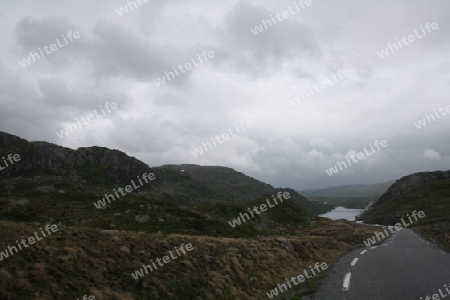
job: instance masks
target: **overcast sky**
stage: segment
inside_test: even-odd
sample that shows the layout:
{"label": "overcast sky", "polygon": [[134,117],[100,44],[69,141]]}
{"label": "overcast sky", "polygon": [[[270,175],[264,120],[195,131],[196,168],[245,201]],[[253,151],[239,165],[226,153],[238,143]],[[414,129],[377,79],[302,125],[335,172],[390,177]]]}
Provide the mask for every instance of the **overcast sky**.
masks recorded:
{"label": "overcast sky", "polygon": [[[450,2],[446,0],[352,1],[312,0],[312,5],[303,7],[289,0],[265,1],[149,0],[121,16],[116,11],[128,3],[120,0],[73,1],[59,0],[2,0],[0,6],[0,130],[34,141],[43,140],[74,149],[97,145],[121,150],[153,166],[186,163],[227,166],[276,186],[303,189],[350,184],[385,182],[418,171],[446,170],[450,168],[449,116],[442,116],[419,130],[414,124],[435,110],[450,105]],[[377,140],[387,140],[388,146],[330,177],[325,171],[349,154],[361,152]],[[61,138],[55,133],[108,102],[116,102],[119,108]],[[339,71],[348,70],[350,75],[292,105],[289,100],[312,85],[320,83]],[[236,136],[195,157],[191,151],[230,129]],[[193,59],[198,65],[160,86],[153,82],[176,66],[189,63]],[[24,67],[18,63],[34,52],[56,43],[57,38],[63,46]],[[381,58],[376,53],[404,37],[416,33],[422,36]],[[285,19],[255,35],[250,29],[286,10]],[[234,125],[247,120],[254,126],[238,134]],[[205,51],[214,51],[214,57],[200,64],[197,55]],[[79,38],[62,42],[69,31],[80,33]],[[425,30],[426,22],[438,24],[438,29]]]}

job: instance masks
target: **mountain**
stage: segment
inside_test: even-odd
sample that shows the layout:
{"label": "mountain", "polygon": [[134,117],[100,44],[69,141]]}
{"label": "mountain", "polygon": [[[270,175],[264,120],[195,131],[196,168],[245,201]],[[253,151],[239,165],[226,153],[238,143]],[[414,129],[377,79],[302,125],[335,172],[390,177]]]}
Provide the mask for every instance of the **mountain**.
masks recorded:
{"label": "mountain", "polygon": [[367,185],[360,184],[358,185],[348,185],[331,187],[320,189],[303,190],[299,192],[304,195],[309,199],[317,202],[331,204],[337,206],[342,206],[347,208],[364,209],[373,201],[377,199],[392,185],[394,181],[389,181],[389,182]]}
{"label": "mountain", "polygon": [[[203,167],[194,165],[168,166],[152,168],[142,162],[119,151],[101,147],[81,148],[74,150],[45,142],[29,142],[21,138],[0,132],[0,155],[7,158],[9,154],[20,154],[20,161],[4,169],[0,174],[0,197],[9,198],[0,214],[4,220],[38,221],[57,220],[62,224],[71,225],[84,224],[94,228],[107,230],[116,228],[119,222],[122,230],[135,230],[143,228],[137,220],[143,220],[147,229],[167,233],[183,233],[229,237],[252,237],[264,234],[272,234],[287,224],[305,226],[309,225],[310,215],[321,211],[324,207],[303,197],[291,189],[276,189],[269,185],[229,168],[221,167]],[[233,228],[227,223],[260,202],[262,198],[270,198],[280,192],[289,192],[291,198],[261,216],[257,215],[237,228]],[[99,205],[99,200],[103,198],[105,193],[113,195],[113,189],[130,184],[130,180],[147,172],[154,172],[156,179],[136,189],[136,193],[132,192],[106,205]],[[166,220],[160,223],[154,220]]]}
{"label": "mountain", "polygon": [[450,247],[450,171],[438,171],[434,172],[422,172],[416,173],[403,177],[395,182],[382,196],[371,205],[369,209],[360,216],[359,219],[368,223],[373,223],[385,225],[393,225],[398,222],[403,218],[408,221],[407,216],[411,214],[414,210],[424,212],[426,217],[413,222],[410,226],[417,229],[418,232],[442,244],[447,247]]}
{"label": "mountain", "polygon": [[365,184],[352,185],[334,186],[321,189],[303,190],[299,192],[305,195],[312,195],[326,197],[369,197],[375,195],[380,195],[384,193],[395,181],[389,181],[387,182],[374,184],[364,185]]}
{"label": "mountain", "polygon": [[[113,188],[124,187],[130,184],[131,180],[137,181],[137,177],[145,173],[154,173],[156,178],[138,189],[138,193],[151,195],[178,205],[205,202],[219,203],[224,202],[228,204],[249,202],[263,195],[271,193],[277,193],[278,190],[269,185],[230,168],[192,165],[169,165],[151,168],[146,164],[118,150],[113,150],[102,147],[81,148],[74,150],[45,142],[30,142],[15,136],[0,131],[0,147],[3,158],[9,154],[20,154],[21,161],[0,172],[0,182],[9,189],[20,187],[24,189],[67,190],[82,192],[103,192],[112,193]],[[309,213],[317,215],[331,210],[334,206],[324,205],[310,201],[293,190],[290,190],[294,201]]]}
{"label": "mountain", "polygon": [[[103,299],[260,299],[280,281],[310,267],[312,261],[329,263],[358,246],[372,234],[372,228],[346,221],[333,221],[311,215],[301,205],[311,211],[325,207],[308,200],[291,189],[277,189],[229,168],[217,167],[183,166],[184,173],[177,166],[152,167],[120,151],[99,147],[81,148],[74,150],[43,142],[30,142],[12,135],[0,133],[0,245],[0,273],[4,284],[0,285],[0,299],[76,299],[88,294]],[[95,205],[103,196],[146,172],[154,172],[156,179],[101,208]],[[176,252],[182,244],[191,245],[193,250],[174,260],[147,274],[141,269],[157,259]],[[263,213],[255,213],[238,223],[232,221],[249,213],[249,209],[271,202],[279,192],[291,194],[284,201],[270,207]],[[311,295],[323,276],[318,276],[292,289],[292,293]],[[18,240],[28,240],[37,233],[42,237],[17,251],[11,250],[18,245]],[[57,231],[43,238],[40,230],[48,225],[57,226]],[[20,160],[3,169],[9,154],[20,154]],[[144,276],[140,278],[135,277],[140,271]]]}
{"label": "mountain", "polygon": [[276,188],[273,193],[275,194],[282,190],[285,191],[289,191],[292,201],[296,203],[307,212],[313,215],[320,215],[330,211],[336,207],[335,205],[329,204],[324,204],[314,201],[312,201],[299,194],[298,192],[292,189],[288,188]]}
{"label": "mountain", "polygon": [[220,201],[220,198],[205,187],[197,184],[187,177],[180,173],[164,169],[154,169],[133,157],[130,157],[121,151],[100,147],[81,148],[74,150],[45,142],[30,142],[15,136],[0,131],[0,146],[2,157],[11,154],[19,154],[21,158],[20,162],[14,164],[0,173],[0,179],[6,187],[11,189],[16,187],[32,189],[44,187],[51,190],[56,189],[97,192],[102,191],[112,192],[113,188],[129,185],[132,179],[137,182],[137,177],[145,173],[154,173],[157,180],[151,181],[140,188],[139,192],[148,193],[179,204],[206,201]]}
{"label": "mountain", "polygon": [[276,194],[280,191],[289,191],[292,201],[296,203],[307,212],[314,215],[320,215],[331,210],[336,206],[323,204],[307,199],[294,190],[289,188],[277,189],[268,184],[264,183],[246,175],[229,168],[217,166],[202,166],[187,164],[181,165],[165,165],[160,168],[180,172],[189,177],[200,184],[207,187],[227,203],[245,203],[253,200],[265,194]]}
{"label": "mountain", "polygon": [[[130,157],[123,152],[102,147],[81,148],[74,150],[45,142],[30,142],[15,136],[0,131],[0,147],[3,158],[9,154],[19,154],[22,160],[0,172],[0,180],[9,190],[20,186],[21,189],[70,190],[81,192],[107,192],[112,193],[113,188],[124,187],[130,184],[131,180],[138,182],[137,177],[145,173],[155,173],[156,180],[151,181],[143,185],[136,191],[163,199],[177,205],[202,202],[214,202],[239,203],[253,200],[262,195],[277,191],[272,186],[245,175],[230,168],[222,167],[212,167],[193,165],[167,165],[153,168],[133,157]],[[295,201],[308,212],[312,214],[318,214],[330,210],[330,206],[312,203],[307,199],[295,193]]]}
{"label": "mountain", "polygon": [[257,180],[242,173],[226,167],[216,166],[202,166],[191,164],[184,164],[180,165],[164,165],[159,168],[165,169],[184,174],[196,182],[207,187],[213,191],[222,199],[226,200],[227,203],[240,203],[240,202],[253,200],[260,196],[273,191],[275,189],[270,185]]}

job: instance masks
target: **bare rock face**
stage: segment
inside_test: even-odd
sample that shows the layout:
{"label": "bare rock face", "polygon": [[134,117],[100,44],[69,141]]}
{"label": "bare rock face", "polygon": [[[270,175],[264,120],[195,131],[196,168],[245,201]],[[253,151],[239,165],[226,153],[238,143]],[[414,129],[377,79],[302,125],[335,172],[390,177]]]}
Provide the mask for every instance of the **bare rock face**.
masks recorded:
{"label": "bare rock face", "polygon": [[385,194],[393,196],[403,193],[408,190],[410,190],[424,184],[432,181],[448,179],[450,178],[450,171],[439,171],[435,172],[422,172],[413,174],[402,178],[396,181],[388,190]]}
{"label": "bare rock face", "polygon": [[126,254],[130,254],[130,249],[126,246],[122,245],[120,248],[120,250],[126,253]]}
{"label": "bare rock face", "polygon": [[30,204],[30,201],[27,199],[19,199],[15,200],[12,200],[11,199],[10,204],[12,207],[21,206],[26,206]]}
{"label": "bare rock face", "polygon": [[0,175],[0,179],[8,179],[20,177],[27,180],[31,185],[42,186],[47,182],[58,183],[75,186],[75,187],[86,186],[87,183],[91,185],[102,184],[129,184],[131,179],[135,179],[139,175],[152,172],[149,166],[133,157],[129,157],[123,152],[102,147],[81,148],[74,150],[45,142],[30,142],[15,136],[0,131],[0,149],[9,154],[20,154],[21,160],[13,165],[5,169]]}
{"label": "bare rock face", "polygon": [[140,214],[135,216],[135,221],[139,223],[145,223],[149,221],[150,221],[151,218],[147,215],[144,215]]}
{"label": "bare rock face", "polygon": [[56,189],[52,186],[39,186],[41,187],[37,187],[36,190],[40,192],[47,193],[54,192]]}

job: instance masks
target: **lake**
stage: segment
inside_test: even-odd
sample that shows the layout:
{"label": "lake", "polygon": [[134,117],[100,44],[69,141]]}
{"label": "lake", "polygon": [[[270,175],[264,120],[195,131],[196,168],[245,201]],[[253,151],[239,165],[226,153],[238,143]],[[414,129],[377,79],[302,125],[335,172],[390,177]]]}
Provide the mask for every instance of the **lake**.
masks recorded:
{"label": "lake", "polygon": [[329,218],[333,220],[342,219],[346,219],[351,221],[355,221],[355,217],[360,214],[363,210],[361,209],[349,209],[344,207],[338,206],[340,207],[337,207],[331,211],[325,214],[319,216]]}

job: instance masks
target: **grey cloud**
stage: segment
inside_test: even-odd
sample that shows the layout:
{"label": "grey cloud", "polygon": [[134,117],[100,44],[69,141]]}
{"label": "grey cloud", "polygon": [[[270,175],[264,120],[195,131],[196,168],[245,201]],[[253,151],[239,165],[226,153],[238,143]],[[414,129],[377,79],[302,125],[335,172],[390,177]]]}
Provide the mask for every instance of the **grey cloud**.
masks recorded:
{"label": "grey cloud", "polygon": [[[300,58],[305,60],[310,59],[314,60],[321,56],[322,52],[320,47],[314,38],[311,28],[307,25],[295,20],[287,19],[272,26],[255,36],[251,31],[255,26],[259,26],[262,20],[268,20],[270,16],[274,13],[260,6],[252,4],[248,1],[241,1],[236,4],[226,19],[225,24],[227,31],[223,32],[223,48],[222,52],[226,53],[228,59],[224,65],[228,65],[242,72],[255,72],[264,74],[269,71],[274,71],[279,68],[282,62],[296,58]],[[295,15],[290,17],[295,19]]]}
{"label": "grey cloud", "polygon": [[[191,163],[229,166],[274,185],[298,188],[313,188],[343,184],[372,183],[398,178],[412,172],[450,168],[450,148],[447,141],[450,116],[444,116],[419,130],[413,124],[435,109],[449,105],[448,73],[450,62],[448,55],[448,1],[425,2],[416,0],[395,2],[384,0],[371,4],[351,0],[314,2],[311,7],[255,36],[250,30],[272,14],[285,10],[294,1],[286,0],[276,2],[265,0],[255,2],[234,0],[211,3],[205,0],[183,1],[150,1],[121,18],[114,11],[127,2],[99,0],[94,6],[86,0],[76,2],[28,1],[25,6],[9,0],[0,22],[0,35],[4,44],[0,66],[0,129],[31,140],[45,140],[73,148],[96,145],[121,149],[153,166],[171,163]],[[120,104],[117,112],[62,140],[54,134],[66,122],[71,122],[108,101]],[[386,139],[390,145],[381,152],[331,177],[324,172],[351,151],[359,151],[377,139]],[[429,21],[439,23],[439,30],[384,59],[377,58],[376,51]],[[254,125],[252,130],[195,159],[190,151],[216,135],[224,133],[240,120],[251,120]],[[51,45],[60,35],[75,30],[80,31],[80,39],[26,68],[18,66],[17,61],[43,45]],[[217,57],[158,88],[153,81],[178,64],[183,64],[205,49],[213,49]],[[292,107],[287,101],[302,88],[319,83],[339,69],[349,69],[353,75]]]}
{"label": "grey cloud", "polygon": [[[38,54],[42,52],[42,58],[31,64],[38,64],[44,61],[58,67],[64,67],[75,62],[81,58],[81,53],[85,39],[84,32],[76,25],[66,19],[53,17],[38,19],[30,17],[26,17],[17,22],[15,31],[17,44],[21,52],[17,58],[21,60],[26,58],[32,53]],[[78,39],[72,38],[72,42],[67,36],[68,32],[77,32],[81,35]],[[54,44],[57,50],[54,52],[48,49]],[[47,47],[50,54],[45,51],[43,47]]]}
{"label": "grey cloud", "polygon": [[16,23],[16,36],[17,44],[24,48],[24,52],[35,51],[39,47],[52,44],[58,37],[62,42],[62,34],[76,30],[74,24],[63,18],[52,18],[36,19],[32,17],[27,17]]}
{"label": "grey cloud", "polygon": [[129,96],[124,93],[113,93],[106,91],[96,92],[98,91],[92,90],[82,91],[68,88],[64,81],[57,79],[42,79],[39,83],[39,87],[42,95],[42,102],[53,108],[72,108],[76,109],[78,113],[84,110],[91,110],[95,109],[99,106],[104,104],[107,102],[116,102],[121,109],[125,109],[131,100]]}

